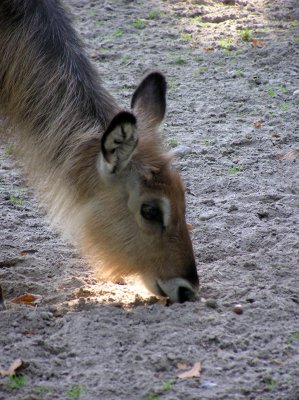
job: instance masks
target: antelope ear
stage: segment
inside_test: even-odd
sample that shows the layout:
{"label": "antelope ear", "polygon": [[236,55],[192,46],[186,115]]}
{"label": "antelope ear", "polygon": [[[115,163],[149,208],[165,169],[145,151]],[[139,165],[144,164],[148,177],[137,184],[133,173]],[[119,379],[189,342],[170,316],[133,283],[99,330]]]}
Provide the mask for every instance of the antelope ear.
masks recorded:
{"label": "antelope ear", "polygon": [[167,86],[165,78],[160,72],[153,72],[148,75],[139,85],[134,93],[132,97],[131,103],[131,107],[138,117],[149,124],[155,126],[160,125],[164,117],[166,109],[166,94]]}
{"label": "antelope ear", "polygon": [[100,173],[105,176],[118,173],[125,169],[131,159],[133,152],[137,145],[138,141],[136,126],[136,119],[134,115],[128,112],[124,111],[115,116],[110,123],[101,140],[101,152],[97,166]]}

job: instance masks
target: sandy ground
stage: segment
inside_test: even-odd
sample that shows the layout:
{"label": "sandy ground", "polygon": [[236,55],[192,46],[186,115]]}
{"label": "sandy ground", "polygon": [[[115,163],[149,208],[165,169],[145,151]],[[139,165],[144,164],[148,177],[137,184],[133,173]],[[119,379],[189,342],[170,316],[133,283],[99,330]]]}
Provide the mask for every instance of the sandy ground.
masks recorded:
{"label": "sandy ground", "polygon": [[[168,113],[164,126],[165,140],[181,154],[177,162],[187,187],[188,221],[194,225],[193,241],[202,289],[196,302],[168,306],[144,293],[143,289],[133,284],[123,285],[96,281],[93,272],[70,244],[64,242],[49,226],[42,208],[38,205],[13,157],[14,149],[8,146],[0,148],[0,280],[6,300],[7,309],[0,312],[0,368],[6,368],[18,357],[24,361],[20,379],[0,377],[0,400],[82,399],[203,400],[259,399],[264,400],[299,400],[299,392],[299,128],[298,124],[299,88],[299,3],[294,0],[179,1],[141,0],[135,1],[65,0],[92,59],[99,68],[107,88],[126,106],[137,83],[148,69],[159,69],[167,75],[169,84]],[[10,301],[26,292],[42,295],[41,302],[35,307],[15,304]],[[197,362],[201,363],[201,377],[177,379],[183,368],[190,368]],[[241,304],[243,313],[236,313],[235,304]]]}

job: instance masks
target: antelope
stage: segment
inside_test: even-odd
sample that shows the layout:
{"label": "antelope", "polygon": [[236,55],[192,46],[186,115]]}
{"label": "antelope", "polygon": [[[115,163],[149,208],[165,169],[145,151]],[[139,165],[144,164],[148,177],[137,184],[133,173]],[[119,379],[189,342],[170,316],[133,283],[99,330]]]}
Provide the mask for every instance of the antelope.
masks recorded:
{"label": "antelope", "polygon": [[104,278],[113,279],[129,275],[138,275],[150,292],[158,296],[167,297],[174,302],[183,302],[195,298],[199,284],[192,245],[185,218],[185,199],[184,188],[179,174],[172,165],[172,155],[164,146],[159,128],[164,118],[166,109],[166,81],[163,74],[155,71],[148,74],[141,82],[131,97],[130,110],[122,109],[103,86],[98,74],[88,58],[60,0],[0,0],[0,111],[7,125],[4,140],[14,140],[30,181],[36,188],[53,224],[58,225],[64,234],[73,240]]}

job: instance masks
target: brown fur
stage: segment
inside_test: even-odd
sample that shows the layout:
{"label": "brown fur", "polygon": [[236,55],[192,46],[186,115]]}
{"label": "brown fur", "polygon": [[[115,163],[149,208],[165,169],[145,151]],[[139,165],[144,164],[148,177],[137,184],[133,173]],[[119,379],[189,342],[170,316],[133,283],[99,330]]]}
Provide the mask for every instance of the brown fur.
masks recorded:
{"label": "brown fur", "polygon": [[[59,225],[68,236],[75,240],[83,251],[101,270],[106,276],[115,277],[130,274],[140,274],[145,280],[157,277],[163,280],[175,277],[188,278],[195,288],[198,284],[191,243],[185,221],[185,209],[184,190],[179,176],[170,165],[171,158],[164,148],[156,127],[164,114],[164,108],[150,112],[146,110],[146,96],[138,93],[147,90],[140,86],[133,110],[137,118],[138,144],[127,167],[112,180],[112,184],[102,177],[96,165],[102,150],[102,136],[112,119],[121,109],[101,84],[97,73],[86,58],[78,39],[58,1],[54,0],[2,0],[0,7],[0,109],[10,129],[6,131],[16,143],[31,180],[37,188],[52,220]],[[171,219],[165,231],[153,224],[146,225],[143,221],[139,222],[139,198],[165,199],[171,206]],[[158,97],[152,101],[152,110],[156,105]],[[128,211],[128,204],[131,200],[133,209]]]}

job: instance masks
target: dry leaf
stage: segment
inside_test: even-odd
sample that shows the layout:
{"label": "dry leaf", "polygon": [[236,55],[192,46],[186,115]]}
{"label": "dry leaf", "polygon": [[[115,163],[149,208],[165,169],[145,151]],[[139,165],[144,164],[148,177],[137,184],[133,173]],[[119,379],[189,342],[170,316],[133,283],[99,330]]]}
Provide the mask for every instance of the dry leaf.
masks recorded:
{"label": "dry leaf", "polygon": [[186,370],[188,367],[188,365],[184,363],[179,363],[176,365],[177,369],[182,370]]}
{"label": "dry leaf", "polygon": [[34,306],[41,302],[42,298],[42,296],[38,295],[34,295],[29,293],[25,293],[25,294],[14,299],[10,302],[17,304],[24,304],[32,306]]}
{"label": "dry leaf", "polygon": [[12,362],[12,363],[7,370],[1,369],[0,370],[0,376],[11,376],[15,375],[16,371],[23,366],[23,361],[20,359],[16,359],[16,360]]}
{"label": "dry leaf", "polygon": [[215,48],[211,47],[207,48],[202,49],[206,52],[211,52],[215,50]]}
{"label": "dry leaf", "polygon": [[279,133],[275,133],[275,132],[270,136],[273,138],[280,138],[280,134]]}
{"label": "dry leaf", "polygon": [[194,230],[194,226],[191,224],[187,223],[186,226],[187,224],[187,228],[189,231],[193,231]]}
{"label": "dry leaf", "polygon": [[289,152],[278,155],[277,158],[282,160],[289,159],[291,160],[296,158],[297,156],[299,159],[299,150],[293,150],[289,151]]}
{"label": "dry leaf", "polygon": [[262,41],[257,39],[252,39],[252,42],[251,42],[254,47],[258,47],[260,48],[265,46],[265,42]]}
{"label": "dry leaf", "polygon": [[29,254],[33,254],[37,252],[37,250],[33,249],[28,249],[24,250],[21,250],[19,254],[21,256],[25,256]]}
{"label": "dry leaf", "polygon": [[272,362],[270,363],[277,365],[283,365],[284,364],[283,361],[282,361],[278,359],[273,359],[269,361]]}
{"label": "dry leaf", "polygon": [[183,379],[193,378],[196,377],[200,377],[201,371],[201,364],[200,362],[196,362],[192,368],[192,369],[189,370],[182,373],[178,375],[178,378]]}
{"label": "dry leaf", "polygon": [[262,124],[262,122],[260,121],[258,121],[254,123],[254,127],[258,129],[261,128]]}
{"label": "dry leaf", "polygon": [[98,57],[98,53],[95,51],[91,52],[90,51],[89,56],[90,58],[95,59]]}
{"label": "dry leaf", "polygon": [[37,332],[39,331],[32,329],[34,330],[25,330],[21,333],[24,335],[27,336],[33,336],[39,333]]}

